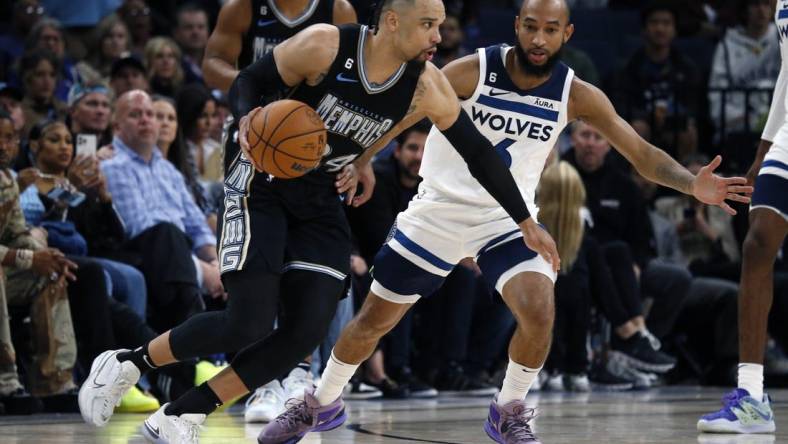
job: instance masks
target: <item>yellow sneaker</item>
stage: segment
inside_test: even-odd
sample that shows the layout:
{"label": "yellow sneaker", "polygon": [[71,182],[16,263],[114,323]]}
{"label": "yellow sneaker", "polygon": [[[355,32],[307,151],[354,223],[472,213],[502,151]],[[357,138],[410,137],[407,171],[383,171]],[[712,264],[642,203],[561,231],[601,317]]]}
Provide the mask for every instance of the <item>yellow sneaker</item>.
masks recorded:
{"label": "yellow sneaker", "polygon": [[[207,381],[219,373],[229,365],[225,364],[219,366],[207,361],[201,361],[196,364],[195,373],[195,387]],[[216,411],[223,411],[225,410],[237,402],[242,397],[237,397],[219,407]]]}
{"label": "yellow sneaker", "polygon": [[121,398],[121,403],[115,410],[116,413],[141,413],[154,412],[160,408],[160,403],[155,397],[143,392],[135,386],[132,386],[130,390]]}

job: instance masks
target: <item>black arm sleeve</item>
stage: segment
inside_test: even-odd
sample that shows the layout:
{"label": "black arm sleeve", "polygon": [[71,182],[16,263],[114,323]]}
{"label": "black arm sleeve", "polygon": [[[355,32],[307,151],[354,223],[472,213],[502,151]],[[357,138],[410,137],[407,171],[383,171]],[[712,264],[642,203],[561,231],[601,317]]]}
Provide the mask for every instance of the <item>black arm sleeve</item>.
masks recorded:
{"label": "black arm sleeve", "polygon": [[460,115],[453,125],[442,132],[468,165],[471,174],[501,205],[506,211],[518,224],[529,218],[530,214],[517,186],[508,168],[496,152],[490,141],[479,132],[465,111],[461,110]]}
{"label": "black arm sleeve", "polygon": [[228,93],[228,98],[231,111],[237,121],[257,106],[278,99],[280,94],[290,88],[281,77],[278,71],[272,50],[260,59],[240,71],[238,75],[233,82]]}

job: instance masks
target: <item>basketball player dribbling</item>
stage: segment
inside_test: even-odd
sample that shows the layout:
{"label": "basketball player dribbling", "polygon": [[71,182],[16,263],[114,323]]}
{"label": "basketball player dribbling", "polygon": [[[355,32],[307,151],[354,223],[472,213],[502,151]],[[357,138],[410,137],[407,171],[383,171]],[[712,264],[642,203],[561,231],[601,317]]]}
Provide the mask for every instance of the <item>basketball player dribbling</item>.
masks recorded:
{"label": "basketball player dribbling", "polygon": [[[346,0],[228,0],[221,8],[218,19],[207,45],[203,66],[205,79],[209,86],[227,92],[239,71],[271,51],[281,42],[312,25],[320,23],[331,23],[338,25],[357,22],[357,17],[353,6]],[[286,400],[304,392],[304,388],[313,387],[310,368],[311,353],[280,381],[276,379],[257,389],[248,399],[244,411],[245,422],[268,422],[283,411]],[[364,189],[371,191],[357,198],[360,203],[366,200],[374,187],[374,175],[371,170],[361,171],[360,179],[364,184]],[[231,134],[238,129],[235,121],[226,126],[226,133]],[[271,331],[274,323],[266,327]]]}
{"label": "basketball player dribbling", "polygon": [[[306,395],[303,401],[291,403],[289,409],[262,431],[259,440],[261,444],[296,443],[308,432],[339,426],[345,419],[342,390],[361,362],[371,355],[380,337],[390,330],[420,297],[430,295],[463,257],[475,257],[487,282],[501,295],[519,324],[509,347],[509,362],[501,391],[492,402],[484,428],[489,437],[501,444],[539,443],[530,425],[536,411],[525,404],[525,397],[544,362],[549,349],[554,312],[553,293],[557,260],[551,264],[533,249],[516,224],[467,171],[467,167],[455,150],[457,142],[433,127],[427,140],[420,173],[424,179],[406,211],[399,214],[389,241],[376,256],[373,271],[374,282],[362,308],[341,334],[315,393]],[[694,176],[664,152],[640,138],[627,122],[618,116],[609,100],[599,89],[573,76],[573,71],[559,61],[561,47],[573,33],[565,0],[525,0],[515,23],[517,46],[495,45],[450,63],[443,70],[466,112],[472,116],[476,128],[495,145],[495,150],[509,167],[530,210],[529,220],[535,225],[534,195],[545,161],[566,123],[579,118],[597,128],[646,178],[732,212],[725,199],[747,202],[745,178],[722,178],[712,173],[722,160],[718,157]]]}
{"label": "basketball player dribbling", "polygon": [[[468,163],[470,172],[505,209],[531,249],[545,256],[555,271],[560,263],[553,239],[534,222],[509,170],[488,139],[475,128],[442,72],[429,62],[441,37],[437,27],[446,18],[441,0],[385,0],[375,33],[365,26],[315,25],[293,36],[238,74],[229,93],[234,116],[244,116],[226,149],[225,209],[219,255],[223,281],[230,295],[226,310],[199,314],[134,351],[110,350],[97,357],[80,392],[80,410],[87,423],[100,426],[107,423],[119,398],[146,370],[186,359],[228,351],[239,351],[229,366],[212,379],[162,407],[143,423],[142,434],[155,443],[197,443],[200,426],[216,407],[265,384],[292,368],[323,339],[336,308],[350,263],[350,233],[337,192],[347,193],[347,202],[354,199],[358,169],[367,166],[372,152],[380,149],[398,133],[426,116],[431,119]],[[283,90],[289,91],[288,97],[308,104],[318,112],[328,129],[327,151],[319,168],[298,179],[282,180],[255,173],[246,139],[250,111],[257,110],[262,98],[275,96]],[[321,415],[323,431],[340,424],[344,414],[341,408],[327,410]],[[271,335],[263,328],[277,311],[271,308],[281,303],[286,315]]]}
{"label": "basketball player dribbling", "polygon": [[786,118],[788,114],[788,69],[786,65],[788,61],[788,0],[774,1],[776,23],[779,30],[779,40],[782,63],[780,73],[775,87],[770,111],[754,161],[747,174],[748,182],[755,187],[749,214],[749,229],[743,245],[743,256],[738,306],[739,310],[738,322],[739,344],[738,388],[723,397],[723,406],[720,410],[703,416],[696,425],[700,432],[725,433],[775,433],[776,427],[769,397],[764,392],[764,357],[767,340],[767,327],[773,296],[773,271],[775,260],[788,232],[788,125]]}

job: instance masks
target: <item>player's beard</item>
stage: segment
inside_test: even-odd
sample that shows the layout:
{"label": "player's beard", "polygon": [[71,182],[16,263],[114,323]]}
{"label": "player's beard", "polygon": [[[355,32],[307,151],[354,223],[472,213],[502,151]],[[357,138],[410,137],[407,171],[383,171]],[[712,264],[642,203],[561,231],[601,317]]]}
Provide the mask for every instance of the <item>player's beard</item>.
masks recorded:
{"label": "player's beard", "polygon": [[523,49],[520,44],[516,44],[515,47],[519,66],[528,74],[538,77],[544,77],[549,75],[562,56],[563,45],[554,53],[547,58],[544,64],[540,65],[536,65],[530,62],[528,55]]}

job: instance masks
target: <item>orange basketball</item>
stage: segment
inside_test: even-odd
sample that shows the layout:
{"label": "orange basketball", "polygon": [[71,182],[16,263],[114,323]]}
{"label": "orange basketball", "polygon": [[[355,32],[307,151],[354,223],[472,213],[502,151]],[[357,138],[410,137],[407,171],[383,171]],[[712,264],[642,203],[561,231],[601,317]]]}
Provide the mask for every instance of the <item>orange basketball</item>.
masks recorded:
{"label": "orange basketball", "polygon": [[291,100],[280,100],[269,104],[252,115],[247,137],[254,160],[260,164],[265,172],[281,179],[290,179],[302,176],[318,166],[326,150],[326,131],[324,123],[318,114],[309,106],[299,101]]}

